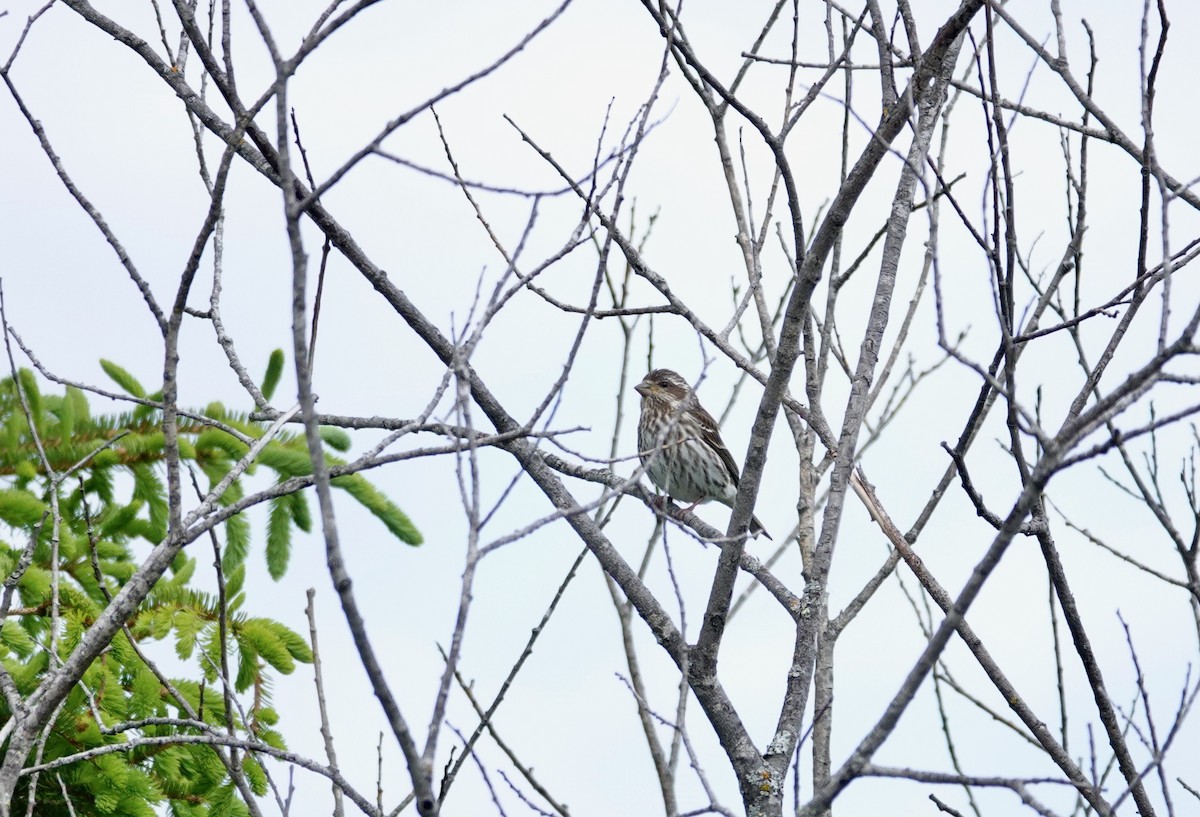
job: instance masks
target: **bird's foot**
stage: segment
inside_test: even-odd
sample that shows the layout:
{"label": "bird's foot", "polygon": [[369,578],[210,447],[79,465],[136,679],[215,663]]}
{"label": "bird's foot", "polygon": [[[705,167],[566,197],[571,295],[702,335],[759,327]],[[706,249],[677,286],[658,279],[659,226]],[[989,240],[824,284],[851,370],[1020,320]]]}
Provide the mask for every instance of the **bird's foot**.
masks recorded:
{"label": "bird's foot", "polygon": [[663,514],[670,515],[673,511],[677,509],[670,497],[656,494],[652,497],[650,501],[655,510]]}

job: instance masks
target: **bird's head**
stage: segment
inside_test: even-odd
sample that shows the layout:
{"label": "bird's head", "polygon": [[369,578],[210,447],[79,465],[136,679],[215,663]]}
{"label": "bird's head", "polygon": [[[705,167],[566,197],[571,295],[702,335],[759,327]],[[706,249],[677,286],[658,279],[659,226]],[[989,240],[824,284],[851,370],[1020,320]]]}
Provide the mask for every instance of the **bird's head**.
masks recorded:
{"label": "bird's head", "polygon": [[641,382],[634,387],[637,392],[644,399],[669,401],[675,403],[685,400],[691,393],[691,389],[688,383],[677,373],[668,369],[657,369],[648,373]]}

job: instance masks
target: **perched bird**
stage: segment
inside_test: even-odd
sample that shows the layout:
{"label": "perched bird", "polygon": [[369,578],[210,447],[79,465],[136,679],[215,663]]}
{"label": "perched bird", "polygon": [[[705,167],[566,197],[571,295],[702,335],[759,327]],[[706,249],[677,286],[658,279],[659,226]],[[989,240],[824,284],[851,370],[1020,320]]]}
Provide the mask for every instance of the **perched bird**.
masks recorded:
{"label": "perched bird", "polygon": [[[674,500],[689,504],[688,512],[704,501],[715,500],[731,508],[738,489],[739,467],[720,436],[718,424],[700,404],[689,384],[677,373],[668,369],[657,369],[648,373],[635,389],[641,397],[641,411],[638,427],[639,458],[654,485]],[[751,535],[762,534],[770,538],[757,518],[752,516],[749,528]]]}

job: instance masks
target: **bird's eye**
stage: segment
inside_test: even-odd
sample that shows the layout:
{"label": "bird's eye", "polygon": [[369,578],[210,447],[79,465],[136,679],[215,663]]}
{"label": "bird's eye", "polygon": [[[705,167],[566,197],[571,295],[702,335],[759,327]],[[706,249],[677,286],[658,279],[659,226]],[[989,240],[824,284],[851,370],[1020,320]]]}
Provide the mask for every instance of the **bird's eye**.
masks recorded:
{"label": "bird's eye", "polygon": [[660,387],[665,388],[669,387],[669,381],[665,380],[659,380],[658,384]]}

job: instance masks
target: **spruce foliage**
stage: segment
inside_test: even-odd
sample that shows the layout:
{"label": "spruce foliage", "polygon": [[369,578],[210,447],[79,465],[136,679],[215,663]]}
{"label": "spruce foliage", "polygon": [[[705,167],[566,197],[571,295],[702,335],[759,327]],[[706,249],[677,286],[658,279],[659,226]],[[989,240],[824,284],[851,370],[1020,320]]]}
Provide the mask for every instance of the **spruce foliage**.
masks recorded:
{"label": "spruce foliage", "polygon": [[[69,386],[61,393],[43,393],[33,373],[24,370],[0,382],[0,576],[15,577],[25,547],[33,541],[32,561],[15,582],[8,612],[0,628],[0,658],[22,696],[32,692],[50,667],[65,659],[103,608],[136,571],[140,555],[167,535],[169,512],[164,467],[164,440],[159,409],[141,404],[128,412],[94,415],[84,392]],[[306,639],[275,620],[246,614],[245,562],[251,551],[251,529],[243,514],[236,514],[218,529],[224,579],[226,652],[230,678],[243,707],[227,716],[223,691],[220,594],[192,586],[198,559],[212,562],[212,545],[206,538],[185,548],[108,649],[88,670],[59,711],[40,754],[43,762],[139,737],[203,734],[197,726],[148,724],[112,734],[113,725],[148,719],[188,719],[177,693],[204,722],[223,730],[231,718],[239,735],[284,749],[270,695],[272,673],[288,674],[313,659]],[[36,815],[64,817],[70,813],[63,787],[75,814],[150,816],[163,810],[177,817],[224,817],[248,813],[228,772],[212,745],[184,744],[145,746],[77,762],[38,776]],[[203,490],[211,489],[249,449],[243,441],[213,425],[181,415],[178,435],[185,490],[192,492],[189,467]],[[278,579],[287,569],[294,530],[311,531],[313,518],[305,492],[296,490],[269,501],[264,551],[270,576]],[[242,499],[256,471],[266,468],[279,484],[312,471],[303,435],[283,432],[267,445],[253,465],[219,498],[222,506]],[[395,537],[413,546],[422,537],[407,516],[363,477],[350,474],[333,482],[374,514]],[[137,653],[165,641],[193,671],[190,677],[168,679],[174,694]],[[194,415],[211,418],[253,439],[262,436],[265,426],[214,402]],[[132,374],[114,363],[102,361],[103,370],[123,391],[136,398],[155,400]],[[264,771],[252,755],[241,757],[246,783],[259,796],[268,791]],[[58,475],[83,462],[57,489],[58,525],[51,513],[54,487],[43,464],[43,454]],[[57,537],[59,629],[52,634],[52,560]],[[271,357],[262,391],[270,393],[278,382],[283,360],[279,351]],[[351,443],[345,432],[328,428],[323,435],[332,449],[346,451]],[[31,776],[22,776],[13,805],[23,811]],[[10,719],[8,705],[0,695],[0,724]]]}

